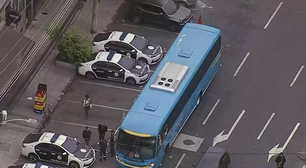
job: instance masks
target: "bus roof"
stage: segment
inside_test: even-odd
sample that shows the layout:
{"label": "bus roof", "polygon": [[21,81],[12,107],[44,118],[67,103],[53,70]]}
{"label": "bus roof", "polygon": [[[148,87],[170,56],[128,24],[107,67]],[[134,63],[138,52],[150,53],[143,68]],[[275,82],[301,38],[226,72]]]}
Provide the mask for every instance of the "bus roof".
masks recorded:
{"label": "bus roof", "polygon": [[[159,65],[133,105],[121,125],[121,129],[131,131],[140,134],[148,134],[152,136],[158,135],[160,128],[172,110],[179,98],[182,94],[193,77],[196,71],[203,61],[217,39],[220,35],[220,30],[212,27],[191,23],[187,23],[184,27],[176,39]],[[157,79],[167,63],[173,69],[181,69],[181,73],[176,76],[182,76],[182,79],[175,89],[170,89],[167,91],[153,87]],[[177,64],[185,65],[183,66],[178,66]],[[206,53],[202,52],[206,50]]]}

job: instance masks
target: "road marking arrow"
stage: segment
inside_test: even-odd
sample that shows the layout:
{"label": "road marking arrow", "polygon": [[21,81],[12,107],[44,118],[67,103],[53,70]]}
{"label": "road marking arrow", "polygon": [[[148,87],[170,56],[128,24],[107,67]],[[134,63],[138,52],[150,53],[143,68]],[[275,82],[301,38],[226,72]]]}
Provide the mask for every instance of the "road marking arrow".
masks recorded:
{"label": "road marking arrow", "polygon": [[228,133],[228,134],[223,135],[223,134],[225,130],[224,130],[219,134],[215,137],[214,136],[213,142],[213,146],[214,146],[218,143],[222,142],[228,139],[232,133],[238,123],[242,117],[245,113],[245,110],[243,110],[233,125]]}
{"label": "road marking arrow", "polygon": [[284,151],[290,141],[300,125],[300,123],[297,123],[295,127],[288,138],[283,146],[279,148],[277,147],[281,144],[278,144],[272,148],[269,152],[268,159],[268,163],[272,157]]}

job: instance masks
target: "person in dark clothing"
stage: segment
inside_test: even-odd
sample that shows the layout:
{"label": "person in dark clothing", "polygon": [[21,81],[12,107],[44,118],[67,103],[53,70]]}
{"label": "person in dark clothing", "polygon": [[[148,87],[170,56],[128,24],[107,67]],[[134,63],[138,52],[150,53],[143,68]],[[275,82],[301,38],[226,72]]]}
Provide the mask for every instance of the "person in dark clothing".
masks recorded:
{"label": "person in dark clothing", "polygon": [[285,165],[286,160],[283,154],[284,153],[280,153],[276,158],[275,161],[277,165],[277,168],[284,168],[284,163]]}
{"label": "person in dark clothing", "polygon": [[105,133],[107,130],[107,126],[105,131],[105,127],[103,125],[99,124],[98,127],[99,141],[104,140],[104,136],[102,136],[106,134]]}
{"label": "person in dark clothing", "polygon": [[100,155],[100,159],[98,160],[102,161],[102,156],[103,158],[103,160],[106,161],[106,155],[107,141],[105,140],[101,140],[100,142],[99,140],[99,145]]}
{"label": "person in dark clothing", "polygon": [[86,127],[82,134],[83,137],[85,141],[86,146],[87,145],[89,145],[91,137],[91,132],[88,127]]}
{"label": "person in dark clothing", "polygon": [[114,149],[115,143],[115,130],[112,130],[110,135],[109,138],[110,151],[111,157],[114,157],[115,153]]}

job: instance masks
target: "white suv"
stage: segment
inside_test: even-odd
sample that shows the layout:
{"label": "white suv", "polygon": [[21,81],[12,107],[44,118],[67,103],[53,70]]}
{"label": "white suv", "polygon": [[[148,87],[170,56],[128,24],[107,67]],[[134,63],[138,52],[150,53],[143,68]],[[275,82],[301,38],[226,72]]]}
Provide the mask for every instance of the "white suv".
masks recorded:
{"label": "white suv", "polygon": [[92,44],[93,42],[93,53],[96,53],[102,51],[114,51],[129,57],[133,59],[141,61],[147,64],[152,65],[156,64],[161,60],[163,56],[163,52],[161,46],[157,43],[151,40],[148,40],[143,37],[141,37],[137,35],[131,33],[119,31],[111,31],[113,32],[98,33],[94,38]]}
{"label": "white suv", "polygon": [[89,168],[96,160],[95,156],[95,152],[93,148],[87,145],[85,145],[73,138],[60,134],[48,132],[38,133],[29,134],[24,140],[22,144],[22,155],[28,157],[32,162],[36,162],[40,160],[43,161],[52,162],[58,164],[67,165],[72,168]]}

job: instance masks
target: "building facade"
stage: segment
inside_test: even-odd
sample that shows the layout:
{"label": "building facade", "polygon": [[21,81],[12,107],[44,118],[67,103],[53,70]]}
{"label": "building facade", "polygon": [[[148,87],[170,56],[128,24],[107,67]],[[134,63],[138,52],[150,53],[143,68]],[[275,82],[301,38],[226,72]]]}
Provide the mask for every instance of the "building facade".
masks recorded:
{"label": "building facade", "polygon": [[8,27],[8,25],[16,31],[21,33],[22,34],[24,33],[30,24],[32,22],[46,0],[0,0],[0,25],[6,24]]}

